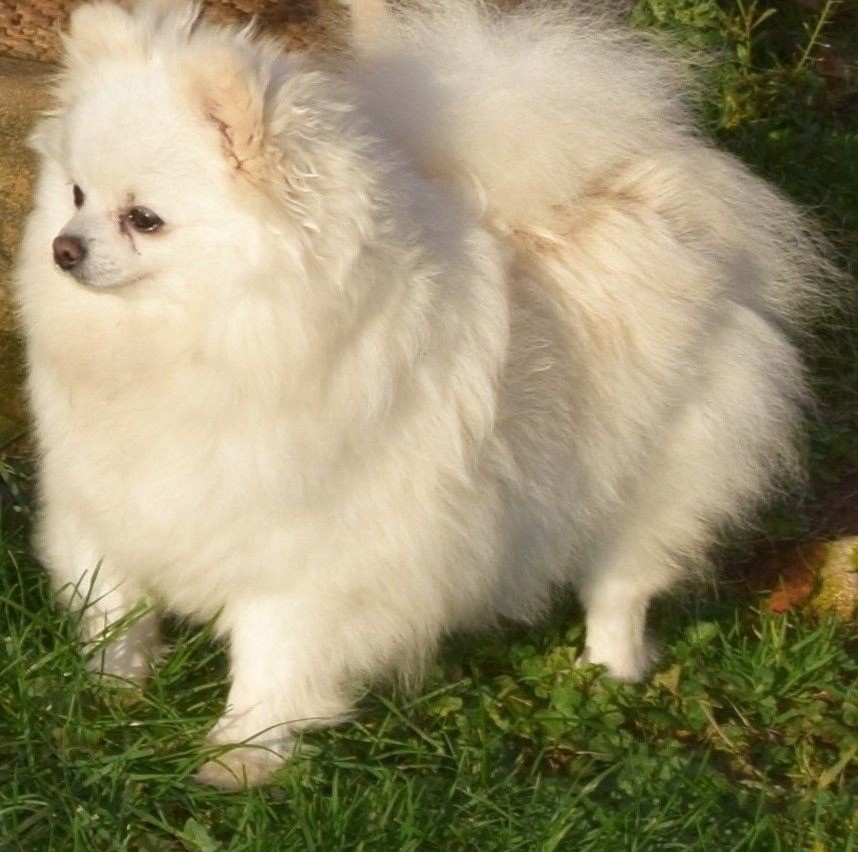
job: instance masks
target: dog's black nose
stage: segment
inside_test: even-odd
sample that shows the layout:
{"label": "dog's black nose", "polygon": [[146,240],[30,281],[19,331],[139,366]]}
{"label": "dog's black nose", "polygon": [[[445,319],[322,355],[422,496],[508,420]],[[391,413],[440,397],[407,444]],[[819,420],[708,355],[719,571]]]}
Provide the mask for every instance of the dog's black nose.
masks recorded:
{"label": "dog's black nose", "polygon": [[86,249],[82,241],[78,237],[64,236],[61,235],[55,238],[52,245],[54,260],[59,267],[64,270],[71,270],[82,262],[86,255]]}

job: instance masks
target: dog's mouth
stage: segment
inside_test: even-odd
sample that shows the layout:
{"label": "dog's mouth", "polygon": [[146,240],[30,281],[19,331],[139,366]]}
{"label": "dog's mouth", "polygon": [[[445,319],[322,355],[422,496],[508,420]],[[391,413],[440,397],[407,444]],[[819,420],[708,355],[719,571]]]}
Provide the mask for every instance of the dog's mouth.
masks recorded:
{"label": "dog's mouth", "polygon": [[85,263],[70,269],[61,270],[78,285],[87,290],[94,292],[114,292],[130,288],[141,283],[149,276],[144,273],[138,273],[123,277],[104,272],[93,272]]}
{"label": "dog's mouth", "polygon": [[113,280],[92,280],[83,274],[69,273],[78,285],[92,292],[115,292],[128,289],[144,281],[148,276],[141,274],[134,275],[125,279]]}
{"label": "dog's mouth", "polygon": [[112,276],[100,275],[96,276],[88,275],[85,269],[78,270],[62,270],[80,287],[93,293],[114,293],[121,290],[126,290],[145,280],[148,276],[142,274],[132,275],[126,278],[116,278]]}

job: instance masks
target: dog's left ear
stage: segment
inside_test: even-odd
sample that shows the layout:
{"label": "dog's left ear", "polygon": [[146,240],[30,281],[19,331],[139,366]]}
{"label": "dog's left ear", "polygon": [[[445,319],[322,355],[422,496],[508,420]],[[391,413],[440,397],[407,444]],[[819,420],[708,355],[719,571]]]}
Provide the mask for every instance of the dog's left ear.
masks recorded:
{"label": "dog's left ear", "polygon": [[236,168],[251,177],[261,169],[260,160],[265,140],[264,102],[265,96],[264,82],[255,74],[249,59],[230,46],[219,44],[202,45],[195,51],[187,70],[188,94],[204,116],[219,133],[224,154]]}
{"label": "dog's left ear", "polygon": [[64,49],[63,62],[64,67],[70,70],[91,65],[96,61],[105,57],[129,55],[138,48],[138,36],[133,18],[129,12],[114,3],[100,1],[78,6],[71,15],[67,32],[62,35]]}

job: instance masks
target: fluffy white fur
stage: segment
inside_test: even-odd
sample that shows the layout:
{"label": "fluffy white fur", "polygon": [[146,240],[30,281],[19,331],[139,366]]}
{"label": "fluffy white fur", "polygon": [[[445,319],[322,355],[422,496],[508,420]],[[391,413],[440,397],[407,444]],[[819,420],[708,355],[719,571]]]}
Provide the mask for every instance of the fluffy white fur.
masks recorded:
{"label": "fluffy white fur", "polygon": [[[795,462],[794,439],[805,391],[801,362],[788,336],[810,307],[823,262],[796,209],[736,161],[701,142],[688,118],[674,73],[643,42],[591,20],[531,9],[500,17],[459,0],[385,16],[375,0],[363,0],[357,56],[332,62],[282,53],[275,44],[200,21],[193,6],[151,2],[126,10],[102,2],[82,7],[73,15],[56,108],[34,135],[43,167],[18,274],[41,461],[40,553],[72,607],[86,602],[84,638],[89,642],[142,601],[215,624],[232,652],[232,689],[212,742],[264,744],[235,750],[201,772],[212,783],[260,782],[289,754],[295,731],[345,717],[360,683],[396,671],[414,672],[448,632],[504,618],[533,619],[545,611],[557,586],[573,586],[587,610],[587,656],[619,678],[640,679],[650,658],[644,630],[648,602],[699,567],[718,527],[739,520]],[[154,614],[148,614],[100,653],[97,666],[124,677],[143,678],[158,641]],[[59,232],[81,238],[89,253],[73,276],[54,266],[50,245]],[[160,233],[134,234],[122,217],[130,204],[143,204],[165,220]],[[72,184],[86,195],[76,211]]]}

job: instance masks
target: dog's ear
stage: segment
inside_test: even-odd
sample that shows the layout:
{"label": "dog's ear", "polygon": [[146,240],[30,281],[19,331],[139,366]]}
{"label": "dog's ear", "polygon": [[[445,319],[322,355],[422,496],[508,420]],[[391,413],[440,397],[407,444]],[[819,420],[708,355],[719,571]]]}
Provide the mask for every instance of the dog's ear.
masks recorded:
{"label": "dog's ear", "polygon": [[157,51],[159,45],[167,46],[188,42],[200,16],[200,5],[189,0],[121,0],[117,2],[95,1],[80,6],[74,10],[70,18],[68,30],[63,36],[64,51],[63,64],[68,72],[92,68],[101,60],[113,58],[129,58]]}
{"label": "dog's ear", "polygon": [[221,43],[199,44],[187,67],[188,93],[202,114],[219,133],[224,154],[236,168],[252,176],[260,166],[259,159],[265,143],[265,84],[254,71],[249,58],[233,46]]}
{"label": "dog's ear", "polygon": [[67,33],[62,36],[65,50],[64,64],[68,69],[91,64],[96,60],[111,56],[130,55],[137,47],[137,39],[134,22],[131,14],[123,8],[111,2],[96,2],[83,5],[74,10],[71,16]]}

